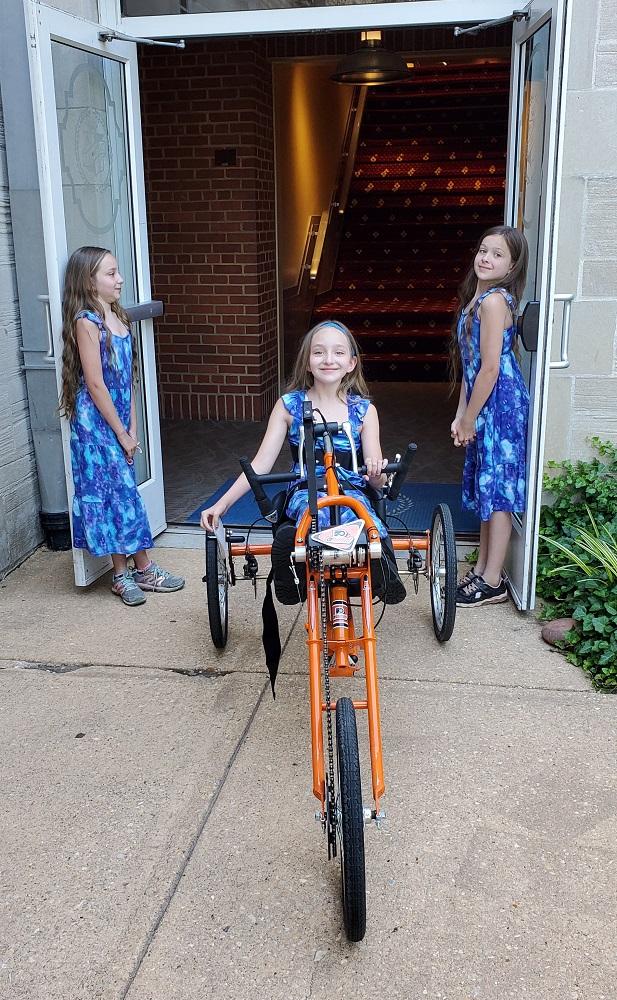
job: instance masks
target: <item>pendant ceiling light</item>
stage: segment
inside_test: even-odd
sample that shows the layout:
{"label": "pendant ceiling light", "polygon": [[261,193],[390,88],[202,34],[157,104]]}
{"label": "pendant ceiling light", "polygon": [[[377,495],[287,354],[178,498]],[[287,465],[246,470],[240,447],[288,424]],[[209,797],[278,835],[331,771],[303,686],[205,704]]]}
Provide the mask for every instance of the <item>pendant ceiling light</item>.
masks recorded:
{"label": "pendant ceiling light", "polygon": [[339,63],[331,79],[338,83],[354,85],[373,86],[397,82],[409,78],[410,74],[404,59],[399,55],[382,48],[381,30],[361,32],[361,48],[342,59]]}

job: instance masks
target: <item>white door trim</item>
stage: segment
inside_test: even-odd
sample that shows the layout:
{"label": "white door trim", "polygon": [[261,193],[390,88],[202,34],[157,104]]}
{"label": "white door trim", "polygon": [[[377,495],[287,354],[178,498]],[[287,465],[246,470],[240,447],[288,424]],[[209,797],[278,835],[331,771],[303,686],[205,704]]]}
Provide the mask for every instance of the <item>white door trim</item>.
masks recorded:
{"label": "white door trim", "polygon": [[452,24],[478,23],[510,16],[517,5],[511,0],[408,0],[408,2],[351,4],[331,6],[232,11],[202,14],[154,15],[122,18],[120,24],[121,31],[134,36],[152,38],[178,38],[257,34],[292,33],[317,30],[344,30],[376,27],[437,26]]}
{"label": "white door trim", "polygon": [[[143,301],[150,298],[149,268],[136,51],[136,43],[115,41],[112,45],[104,45],[98,40],[99,25],[31,0],[24,0],[26,23],[30,39],[29,52],[32,94],[50,313],[56,363],[56,377],[59,394],[61,389],[62,330],[62,273],[68,254],[66,237],[58,129],[55,107],[52,42],[65,43],[122,63],[125,67],[126,129],[127,148],[130,166],[130,182],[137,297]],[[153,327],[150,320],[142,322],[143,368],[150,467],[150,477],[139,488],[147,508],[153,535],[166,528],[165,518],[160,433]],[[108,557],[94,557],[84,550],[73,549],[76,585],[85,586],[105,572],[109,565]],[[61,426],[67,490],[70,510],[74,493],[71,471],[69,422],[63,419]]]}
{"label": "white door trim", "polygon": [[507,223],[515,225],[518,211],[518,171],[520,163],[517,139],[520,91],[515,89],[519,84],[522,53],[522,45],[547,22],[551,21],[551,47],[554,51],[549,70],[545,123],[543,197],[540,250],[541,266],[538,285],[540,308],[537,351],[534,360],[534,375],[531,388],[530,417],[528,435],[528,456],[527,509],[521,524],[514,518],[512,543],[507,573],[517,605],[524,611],[535,607],[535,584],[537,565],[539,521],[542,493],[544,449],[555,288],[555,261],[553,255],[557,235],[562,156],[562,135],[565,110],[564,95],[567,77],[571,5],[565,0],[536,0],[531,7],[532,19],[526,26],[522,23],[515,25],[513,37],[512,80],[509,132],[506,201]]}

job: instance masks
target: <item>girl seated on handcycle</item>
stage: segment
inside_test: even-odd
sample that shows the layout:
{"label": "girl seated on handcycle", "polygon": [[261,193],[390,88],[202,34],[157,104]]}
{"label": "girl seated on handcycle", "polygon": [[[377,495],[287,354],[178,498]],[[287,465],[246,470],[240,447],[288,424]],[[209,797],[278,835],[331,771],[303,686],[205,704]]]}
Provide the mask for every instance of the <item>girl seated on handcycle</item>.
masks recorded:
{"label": "girl seated on handcycle", "polygon": [[[373,593],[384,598],[386,604],[397,604],[405,598],[406,592],[398,574],[395,556],[384,524],[377,516],[367,496],[366,489],[379,490],[386,480],[382,470],[388,461],[382,458],[377,410],[369,400],[358,345],[350,330],[338,321],[326,320],[313,327],[305,336],[301,344],[288,390],[275,404],[261,445],[251,465],[259,475],[270,473],[287,436],[295,456],[299,482],[291,485],[286,497],[285,520],[276,528],[272,548],[272,562],[276,597],[283,604],[295,604],[305,599],[306,583],[304,573],[299,573],[296,579],[291,567],[291,552],[294,546],[295,526],[308,505],[308,493],[305,480],[300,480],[297,453],[304,401],[309,399],[319,421],[342,423],[349,420],[356,451],[362,455],[368,473],[363,477],[344,467],[337,467],[338,478],[345,495],[359,499],[372,515],[382,540],[382,562],[372,566]],[[201,514],[201,527],[212,532],[229,508],[250,489],[246,476],[242,473],[225,494]],[[351,452],[346,435],[334,436],[334,445],[339,463]],[[329,510],[319,511],[319,529],[329,527]],[[342,523],[355,519],[356,515],[351,508],[341,507]],[[323,475],[323,465],[317,465],[317,475]]]}

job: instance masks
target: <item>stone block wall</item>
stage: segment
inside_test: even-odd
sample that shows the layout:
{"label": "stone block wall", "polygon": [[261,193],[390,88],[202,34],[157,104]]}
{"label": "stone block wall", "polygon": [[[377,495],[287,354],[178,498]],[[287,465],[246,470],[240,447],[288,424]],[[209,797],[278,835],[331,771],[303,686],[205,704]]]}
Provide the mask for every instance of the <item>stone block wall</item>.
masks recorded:
{"label": "stone block wall", "polygon": [[[570,336],[570,368],[551,372],[545,457],[557,459],[586,457],[591,451],[588,438],[592,436],[617,441],[617,130],[617,0],[573,0],[566,107],[559,233],[557,247],[556,293],[574,292]],[[554,341],[559,337],[560,312],[557,308]],[[558,343],[553,345],[553,356],[557,357]]]}
{"label": "stone block wall", "polygon": [[23,372],[22,342],[9,201],[9,186],[5,150],[5,139],[1,99],[0,102],[0,578],[38,546],[42,539],[39,517],[40,503],[30,424],[25,378]]}

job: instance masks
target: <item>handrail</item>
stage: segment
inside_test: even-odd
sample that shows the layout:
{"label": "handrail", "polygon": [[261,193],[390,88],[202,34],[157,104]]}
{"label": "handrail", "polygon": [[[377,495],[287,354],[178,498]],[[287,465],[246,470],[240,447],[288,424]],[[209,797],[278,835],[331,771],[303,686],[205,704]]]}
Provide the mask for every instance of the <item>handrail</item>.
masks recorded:
{"label": "handrail", "polygon": [[343,168],[342,173],[333,204],[337,209],[339,214],[344,214],[351,184],[357,149],[359,136],[367,93],[367,87],[360,86],[354,89],[342,152],[341,164]]}
{"label": "handrail", "polygon": [[310,266],[309,275],[311,281],[315,280],[317,276],[322,255],[330,216],[329,212],[325,210],[321,215]]}
{"label": "handrail", "polygon": [[335,216],[342,216],[345,212],[355,162],[367,91],[367,87],[354,87],[341,148],[341,156],[333,194],[329,209],[321,214],[319,226],[311,254],[310,244],[313,233],[312,227],[314,216],[310,218],[298,284],[299,292],[304,274],[308,271],[310,282],[316,281],[324,252],[328,235],[331,231],[330,226]]}
{"label": "handrail", "polygon": [[367,86],[356,86],[353,92],[343,138],[341,156],[333,195],[328,211],[322,213],[309,269],[309,276],[311,283],[317,280],[327,241],[328,235],[332,232],[331,225],[335,217],[340,217],[344,214],[350,189],[358,143],[360,129],[366,98]]}
{"label": "handrail", "polygon": [[301,293],[303,287],[306,274],[312,272],[313,261],[315,250],[315,245],[321,225],[322,217],[315,215],[311,215],[308,222],[307,231],[296,289],[297,294]]}

